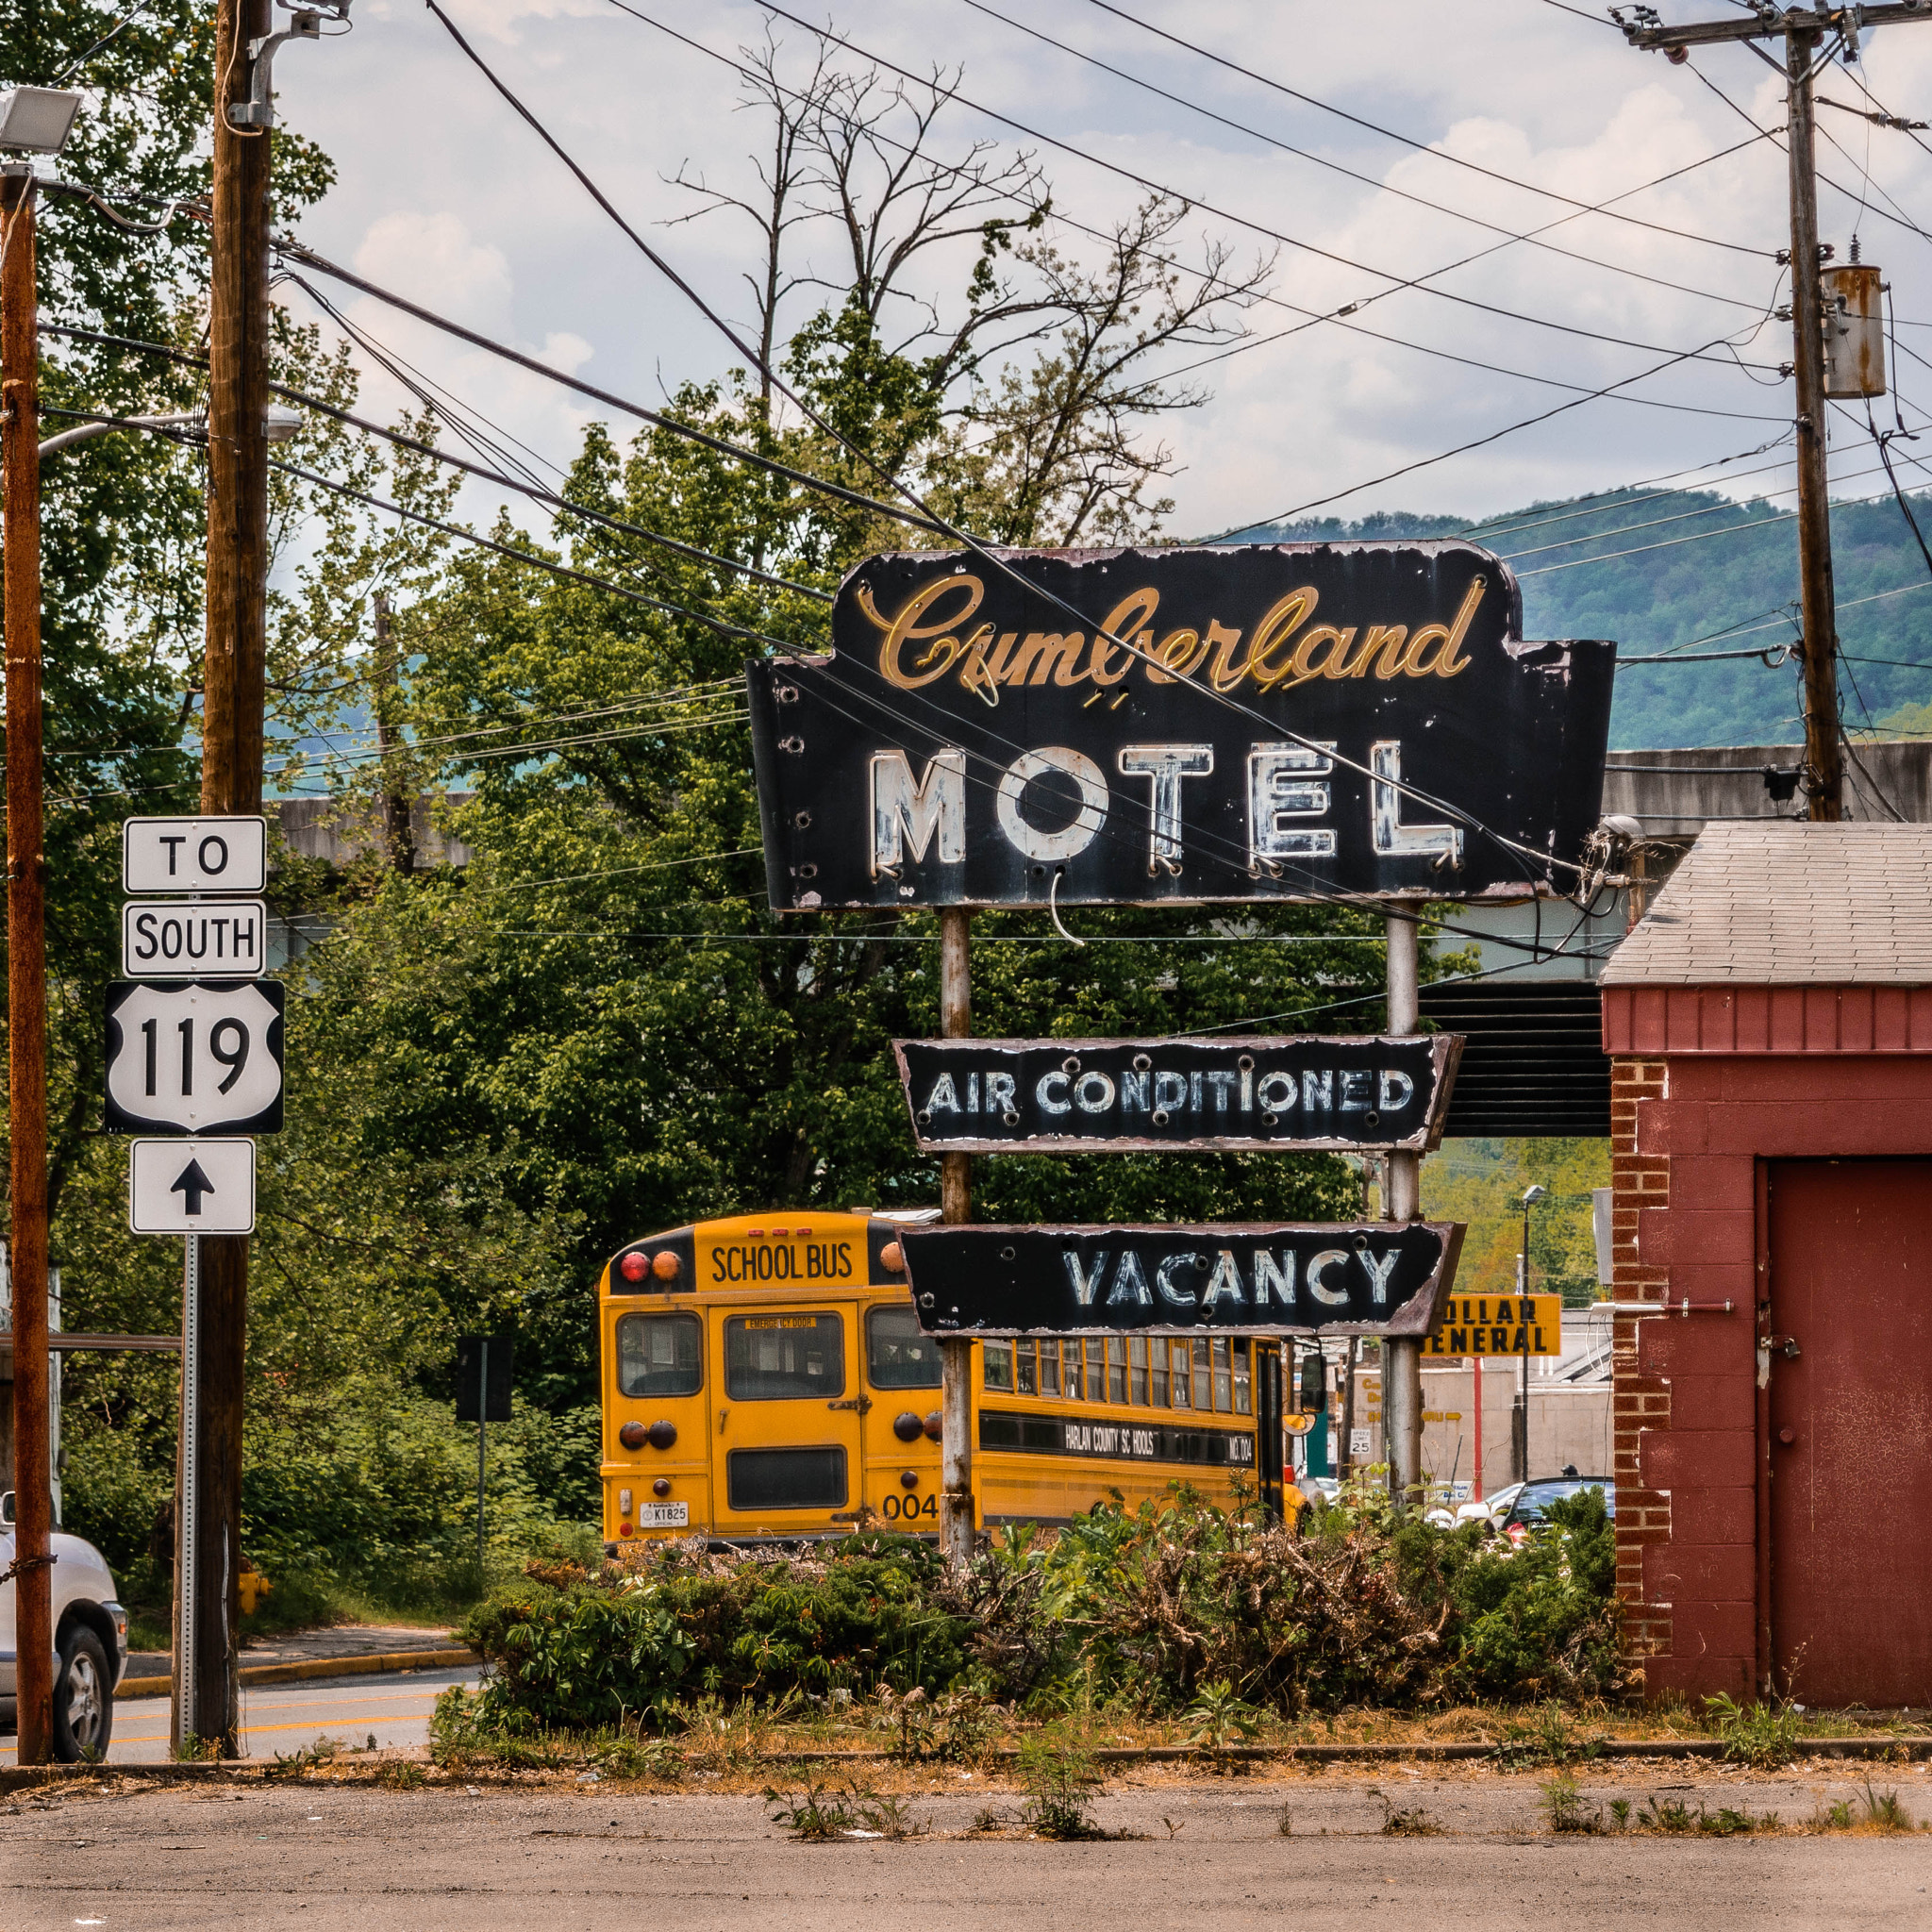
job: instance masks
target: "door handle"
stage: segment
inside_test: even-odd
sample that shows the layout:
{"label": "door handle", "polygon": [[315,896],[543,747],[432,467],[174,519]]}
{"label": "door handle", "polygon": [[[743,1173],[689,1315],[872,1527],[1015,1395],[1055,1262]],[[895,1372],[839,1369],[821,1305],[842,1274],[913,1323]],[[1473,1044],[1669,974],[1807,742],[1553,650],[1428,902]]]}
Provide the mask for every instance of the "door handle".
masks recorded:
{"label": "door handle", "polygon": [[853,1397],[830,1401],[826,1405],[828,1410],[852,1410],[862,1416],[868,1413],[873,1405],[871,1398],[862,1392]]}

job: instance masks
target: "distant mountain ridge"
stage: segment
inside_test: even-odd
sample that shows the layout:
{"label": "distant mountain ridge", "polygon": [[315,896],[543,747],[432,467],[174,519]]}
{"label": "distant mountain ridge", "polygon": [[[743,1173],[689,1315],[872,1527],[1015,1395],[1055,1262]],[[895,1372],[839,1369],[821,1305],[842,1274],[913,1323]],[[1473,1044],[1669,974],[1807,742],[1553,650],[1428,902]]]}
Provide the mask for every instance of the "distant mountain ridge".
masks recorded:
{"label": "distant mountain ridge", "polygon": [[[1621,491],[1589,498],[1541,502],[1474,525],[1456,516],[1381,511],[1356,521],[1324,518],[1250,528],[1225,541],[1305,541],[1465,537],[1503,555],[1522,581],[1527,638],[1611,638],[1626,658],[1693,645],[1696,653],[1774,645],[1795,640],[1796,530],[1788,511],[1760,498],[1738,502],[1708,491]],[[1841,643],[1849,660],[1840,666],[1842,716],[1853,732],[1932,701],[1932,575],[1895,501],[1833,507],[1834,563]],[[1630,666],[1618,673],[1610,741],[1614,750],[1796,742],[1802,736],[1797,660],[1774,669],[1751,658],[1673,666]],[[1922,528],[1932,538],[1932,496],[1909,499]],[[1896,590],[1903,593],[1862,604],[1856,600]],[[1714,635],[1766,623],[1739,636]]]}

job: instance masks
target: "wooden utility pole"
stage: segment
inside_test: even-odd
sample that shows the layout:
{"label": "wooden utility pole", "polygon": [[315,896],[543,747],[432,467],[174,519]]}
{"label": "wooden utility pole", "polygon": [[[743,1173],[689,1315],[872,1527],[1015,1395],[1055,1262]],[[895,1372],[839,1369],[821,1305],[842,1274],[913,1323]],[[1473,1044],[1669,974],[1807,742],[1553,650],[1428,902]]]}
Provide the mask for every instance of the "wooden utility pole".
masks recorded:
{"label": "wooden utility pole", "polygon": [[4,466],[6,778],[8,891],[11,1293],[13,1328],[16,1527],[15,1628],[18,1762],[43,1764],[51,1758],[54,1646],[50,1557],[52,1476],[49,1434],[48,1255],[41,552],[34,178],[26,162],[0,166],[0,466]]}
{"label": "wooden utility pole", "polygon": [[1817,223],[1812,71],[1819,34],[1794,31],[1786,36],[1789,108],[1788,140],[1791,240],[1790,257],[1796,401],[1797,529],[1800,569],[1806,754],[1809,818],[1835,822],[1842,817],[1843,774],[1836,678],[1837,642],[1827,474],[1828,446],[1824,362],[1824,316]]}
{"label": "wooden utility pole", "polygon": [[[270,0],[219,0],[216,17],[209,347],[208,523],[202,808],[208,814],[256,814],[262,808],[267,551],[268,258],[271,133],[232,127],[225,107],[248,98],[251,70],[248,43],[272,32]],[[192,1734],[228,1757],[238,1753],[241,1490],[249,1239],[227,1235],[200,1237],[199,1471],[193,1616]]]}
{"label": "wooden utility pole", "polygon": [[1853,8],[1765,7],[1713,22],[1664,26],[1650,8],[1631,8],[1629,20],[1612,8],[1630,43],[1682,63],[1692,47],[1783,38],[1789,103],[1788,129],[1797,485],[1797,529],[1801,580],[1807,783],[1809,819],[1835,822],[1843,816],[1843,760],[1836,680],[1837,641],[1828,497],[1824,302],[1816,206],[1814,76],[1823,60],[1840,45],[1856,59],[1859,34],[1879,25],[1932,22],[1932,9],[1916,0]]}
{"label": "wooden utility pole", "polygon": [[391,631],[391,613],[387,594],[379,590],[373,594],[375,638],[375,717],[381,788],[381,808],[387,858],[391,869],[407,877],[414,868],[413,816],[413,790],[399,760],[402,745],[393,712],[400,689],[399,664]]}
{"label": "wooden utility pole", "polygon": [[[975,1528],[972,1466],[973,1462],[971,1379],[974,1343],[968,1339],[942,1339],[941,1344],[942,1381],[941,1547],[949,1563],[965,1564],[972,1557]],[[971,1033],[970,913],[961,907],[941,908],[941,1035],[946,1039],[967,1038]],[[950,1152],[941,1157],[941,1220],[950,1226],[971,1221],[970,1155]]]}

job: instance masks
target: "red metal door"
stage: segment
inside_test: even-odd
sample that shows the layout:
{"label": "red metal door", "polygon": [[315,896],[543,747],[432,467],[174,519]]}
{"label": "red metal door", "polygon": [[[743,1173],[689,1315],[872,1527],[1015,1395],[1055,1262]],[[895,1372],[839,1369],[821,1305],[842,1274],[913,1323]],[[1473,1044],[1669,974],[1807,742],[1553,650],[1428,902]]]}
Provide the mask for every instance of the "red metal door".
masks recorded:
{"label": "red metal door", "polygon": [[1871,1160],[1774,1162],[1769,1173],[1770,1334],[1769,1443],[1771,1640],[1776,1688],[1815,1707],[1924,1706],[1932,1702],[1932,1251],[1925,1237],[1932,1200],[1932,1160]]}

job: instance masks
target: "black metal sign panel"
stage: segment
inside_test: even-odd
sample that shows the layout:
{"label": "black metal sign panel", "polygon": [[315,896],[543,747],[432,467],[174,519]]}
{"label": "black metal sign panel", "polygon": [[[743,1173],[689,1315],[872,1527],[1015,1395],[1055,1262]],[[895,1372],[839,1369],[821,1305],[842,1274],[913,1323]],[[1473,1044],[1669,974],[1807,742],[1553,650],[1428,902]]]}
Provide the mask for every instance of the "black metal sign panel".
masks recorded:
{"label": "black metal sign panel", "polygon": [[841,586],[828,657],[755,658],[746,669],[770,898],[776,908],[1293,901],[1350,892],[1438,899],[1520,895],[1556,878],[1544,859],[1576,860],[1598,814],[1615,655],[1609,642],[1523,642],[1519,589],[1500,558],[1466,543],[1424,542],[1008,554],[1024,588],[969,553],[896,554],[868,559]]}
{"label": "black metal sign panel", "polygon": [[1126,1461],[1176,1461],[1210,1467],[1254,1467],[1255,1434],[1179,1425],[1168,1423],[1123,1424],[981,1407],[978,1442],[981,1449]]}
{"label": "black metal sign panel", "polygon": [[1463,1233],[1461,1224],[1364,1222],[1351,1224],[1194,1225],[957,1226],[901,1230],[900,1240],[921,1326],[934,1334],[1060,1334],[1124,1330],[1425,1335],[1453,1276]]}
{"label": "black metal sign panel", "polygon": [[1124,1041],[897,1041],[894,1047],[917,1142],[925,1151],[1084,1153],[1199,1148],[1287,1150],[1432,1149],[1437,1143],[1461,1043],[1454,1035],[1405,1037],[1291,1037]]}

